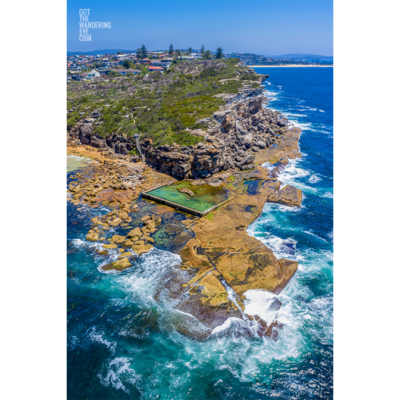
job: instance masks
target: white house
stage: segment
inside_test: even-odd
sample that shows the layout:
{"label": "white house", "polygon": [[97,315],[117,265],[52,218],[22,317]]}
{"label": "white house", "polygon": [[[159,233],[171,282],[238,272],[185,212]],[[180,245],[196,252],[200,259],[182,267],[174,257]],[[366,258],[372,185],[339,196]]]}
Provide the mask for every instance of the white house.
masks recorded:
{"label": "white house", "polygon": [[100,77],[100,73],[97,71],[95,70],[93,70],[89,72],[87,78],[90,79],[97,78],[95,77]]}

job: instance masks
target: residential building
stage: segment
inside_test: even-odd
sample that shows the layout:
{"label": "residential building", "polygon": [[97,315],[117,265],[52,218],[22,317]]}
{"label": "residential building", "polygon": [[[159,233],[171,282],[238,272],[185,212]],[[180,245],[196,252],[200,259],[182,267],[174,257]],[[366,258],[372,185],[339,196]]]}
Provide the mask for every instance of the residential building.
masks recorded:
{"label": "residential building", "polygon": [[159,66],[149,66],[148,69],[150,71],[158,71],[163,72],[164,70],[164,68]]}
{"label": "residential building", "polygon": [[100,73],[98,71],[94,70],[93,70],[89,72],[88,75],[88,79],[93,79],[97,77],[100,77]]}

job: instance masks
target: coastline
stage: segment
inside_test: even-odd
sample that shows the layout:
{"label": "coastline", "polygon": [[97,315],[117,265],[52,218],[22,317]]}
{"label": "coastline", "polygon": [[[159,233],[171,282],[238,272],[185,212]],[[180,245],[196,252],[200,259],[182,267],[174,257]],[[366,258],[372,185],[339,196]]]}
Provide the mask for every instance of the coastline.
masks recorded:
{"label": "coastline", "polygon": [[[288,206],[301,206],[302,192],[290,185],[283,188],[277,177],[291,159],[302,156],[298,150],[298,142],[301,131],[299,128],[291,128],[277,140],[274,146],[259,150],[255,156],[254,169],[245,171],[235,171],[227,176],[225,171],[212,176],[226,181],[226,186],[235,199],[204,217],[196,219],[187,219],[182,222],[188,231],[194,235],[190,238],[186,235],[179,250],[173,252],[180,255],[182,261],[178,268],[169,278],[165,285],[174,299],[188,297],[177,305],[177,309],[194,316],[203,326],[202,331],[194,327],[186,327],[184,333],[192,337],[203,338],[208,337],[216,327],[221,326],[227,319],[234,317],[247,320],[260,336],[267,336],[276,338],[278,325],[277,321],[262,321],[258,316],[244,315],[245,291],[252,289],[262,289],[276,295],[284,288],[297,270],[298,262],[276,257],[273,251],[252,235],[247,232],[247,227],[261,215],[266,202],[279,203]],[[95,190],[100,193],[90,203],[92,207],[98,207],[105,199],[109,205],[127,206],[139,196],[139,187],[124,194],[118,189],[104,196],[100,189]],[[68,153],[90,156],[103,164],[106,160],[105,153],[99,149],[94,150],[89,146],[79,146],[79,148],[69,148]],[[158,180],[167,180],[170,176],[158,172],[150,167],[146,167],[146,182],[142,182],[141,189],[149,188]],[[168,206],[155,206],[152,218],[165,213],[177,212]],[[113,159],[110,163],[133,167],[130,162]],[[277,165],[273,172],[261,166],[266,162]],[[257,187],[252,193],[248,182],[256,182]],[[81,193],[74,192],[76,204]],[[150,245],[143,245],[148,247],[139,250],[148,251]],[[89,195],[93,190],[89,183]],[[131,213],[133,209],[127,208],[127,213]],[[131,225],[141,224],[140,220]]]}
{"label": "coastline", "polygon": [[312,67],[321,68],[332,68],[335,66],[333,65],[303,65],[293,64],[289,64],[287,65],[248,65],[248,67],[255,68],[279,68],[292,67],[290,68],[297,67],[303,67],[308,68]]}

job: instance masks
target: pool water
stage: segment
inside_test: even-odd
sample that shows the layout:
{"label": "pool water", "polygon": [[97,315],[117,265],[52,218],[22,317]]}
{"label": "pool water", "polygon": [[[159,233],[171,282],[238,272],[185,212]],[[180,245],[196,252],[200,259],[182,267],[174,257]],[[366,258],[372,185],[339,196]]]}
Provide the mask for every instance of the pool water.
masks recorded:
{"label": "pool water", "polygon": [[[164,186],[148,192],[146,193],[178,204],[183,206],[188,207],[200,212],[203,212],[219,204],[228,199],[228,191],[223,187],[214,187],[207,184],[201,185],[193,185],[189,182],[184,181],[182,182],[176,182],[172,185]],[[187,188],[192,191],[196,196],[192,197],[187,194],[178,192],[180,191],[177,190]]]}

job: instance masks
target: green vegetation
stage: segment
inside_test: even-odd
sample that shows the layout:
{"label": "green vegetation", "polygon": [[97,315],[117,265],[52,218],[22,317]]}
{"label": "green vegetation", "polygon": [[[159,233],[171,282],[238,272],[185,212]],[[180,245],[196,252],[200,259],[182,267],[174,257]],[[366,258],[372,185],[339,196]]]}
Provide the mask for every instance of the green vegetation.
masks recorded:
{"label": "green vegetation", "polygon": [[213,56],[212,55],[211,51],[209,50],[207,50],[203,53],[202,58],[206,60],[211,60]]}
{"label": "green vegetation", "polygon": [[222,59],[224,57],[223,53],[223,49],[220,47],[218,47],[216,53],[216,58],[218,59]]}
{"label": "green vegetation", "polygon": [[206,129],[206,126],[196,121],[210,116],[226,102],[215,95],[223,93],[234,94],[244,85],[260,80],[256,75],[246,72],[247,68],[236,66],[239,60],[230,58],[219,60],[177,61],[164,75],[159,72],[152,72],[147,75],[136,75],[124,77],[117,73],[109,73],[108,77],[90,82],[73,82],[68,85],[68,108],[67,129],[70,129],[97,109],[102,115],[93,126],[93,132],[101,137],[106,137],[116,134],[123,134],[129,137],[140,131],[141,139],[151,138],[156,146],[166,144],[193,145],[203,140],[201,136],[192,135],[190,129]]}

